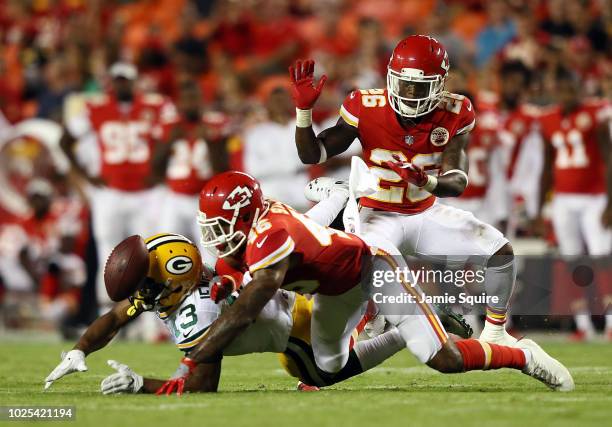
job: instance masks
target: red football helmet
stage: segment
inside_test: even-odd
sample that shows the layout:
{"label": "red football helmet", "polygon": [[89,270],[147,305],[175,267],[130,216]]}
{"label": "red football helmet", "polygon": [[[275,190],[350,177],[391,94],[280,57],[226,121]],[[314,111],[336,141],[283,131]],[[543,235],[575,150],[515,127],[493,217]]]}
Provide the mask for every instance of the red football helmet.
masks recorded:
{"label": "red football helmet", "polygon": [[228,171],[215,176],[206,183],[200,193],[198,221],[202,234],[202,244],[206,247],[216,247],[219,257],[224,257],[233,253],[245,242],[252,226],[256,223],[266,204],[260,185],[256,179],[245,173],[234,171]]}
{"label": "red football helmet", "polygon": [[435,109],[441,100],[445,82],[449,68],[448,54],[443,46],[434,38],[422,35],[412,35],[400,41],[394,49],[388,65],[387,81],[388,97],[390,104],[394,111],[404,117],[414,118],[427,114]]}

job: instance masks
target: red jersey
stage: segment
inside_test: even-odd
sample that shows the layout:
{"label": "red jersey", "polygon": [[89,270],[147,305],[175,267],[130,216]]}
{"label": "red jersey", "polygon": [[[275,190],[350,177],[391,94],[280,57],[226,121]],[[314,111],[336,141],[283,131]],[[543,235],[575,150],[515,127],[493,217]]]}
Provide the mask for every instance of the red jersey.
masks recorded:
{"label": "red jersey", "polygon": [[510,153],[510,157],[506,173],[507,178],[511,179],[514,173],[516,164],[525,138],[534,130],[540,111],[537,106],[529,104],[520,104],[514,110],[508,111],[501,111],[499,104],[499,99],[496,94],[489,92],[483,92],[479,97],[477,107],[481,110],[491,111],[498,115],[498,139],[501,144],[508,149]]}
{"label": "red jersey", "polygon": [[575,193],[598,194],[606,192],[605,171],[606,167],[604,159],[600,152],[597,139],[597,128],[599,124],[610,120],[610,105],[607,101],[599,100],[584,101],[578,108],[568,114],[564,115],[560,107],[554,107],[542,114],[540,119],[541,131],[546,143],[552,144],[554,152],[553,191],[557,193]]}
{"label": "red jersey", "polygon": [[153,146],[161,132],[161,125],[175,118],[173,105],[163,97],[158,95],[137,95],[129,106],[123,107],[112,95],[102,95],[89,100],[86,104],[90,128],[95,132],[100,149],[101,159],[101,168],[100,175],[106,182],[109,187],[125,191],[137,191],[145,189],[150,185],[146,181],[151,172],[151,157]]}
{"label": "red jersey", "polygon": [[468,176],[468,184],[460,198],[464,199],[477,198],[485,198],[490,180],[489,176],[491,156],[492,152],[499,146],[498,137],[498,132],[499,118],[495,111],[486,111],[479,114],[479,124],[472,133],[470,141],[467,148],[467,158],[469,163]]}
{"label": "red jersey", "polygon": [[[219,113],[206,113],[199,124],[180,119],[164,126],[163,133],[163,140],[173,144],[171,154],[166,173],[166,184],[174,192],[191,195],[198,194],[207,180],[214,175],[209,153],[209,144],[220,143],[227,132],[228,122],[226,117]],[[175,141],[170,141],[173,129],[178,126],[184,130],[184,137]],[[205,140],[202,136],[197,134],[198,127],[204,126],[209,140]]]}
{"label": "red jersey", "polygon": [[404,127],[400,123],[395,112],[389,104],[386,89],[354,90],[345,100],[340,109],[340,115],[348,124],[357,128],[365,162],[373,173],[379,178],[379,191],[369,196],[360,199],[361,206],[402,213],[413,214],[424,211],[434,203],[436,197],[424,190],[401,180],[395,172],[382,166],[382,162],[394,160],[392,155],[397,155],[404,161],[412,162],[432,174],[438,174],[441,163],[442,152],[454,136],[470,132],[475,124],[475,114],[470,100],[464,96],[448,93],[437,108],[426,116],[416,120],[414,125]]}
{"label": "red jersey", "polygon": [[[292,254],[297,254],[301,260],[300,264],[289,268],[282,285],[284,289],[301,293],[331,295],[339,295],[358,285],[360,281],[362,264],[365,255],[370,254],[370,248],[357,236],[349,234],[320,225],[306,216],[279,202],[270,201],[271,205],[269,209],[259,220],[249,234],[245,253],[243,270],[248,270],[252,274],[256,271],[277,263]],[[225,267],[218,269],[225,272]]]}

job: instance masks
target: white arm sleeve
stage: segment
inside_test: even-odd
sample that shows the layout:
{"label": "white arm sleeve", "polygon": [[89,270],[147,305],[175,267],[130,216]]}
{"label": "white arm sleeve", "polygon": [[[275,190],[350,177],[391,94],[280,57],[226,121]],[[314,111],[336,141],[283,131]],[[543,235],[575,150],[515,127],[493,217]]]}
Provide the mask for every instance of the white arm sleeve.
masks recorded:
{"label": "white arm sleeve", "polygon": [[338,192],[332,194],[329,198],[322,200],[305,213],[309,218],[322,225],[329,226],[345,206],[347,201],[346,195]]}

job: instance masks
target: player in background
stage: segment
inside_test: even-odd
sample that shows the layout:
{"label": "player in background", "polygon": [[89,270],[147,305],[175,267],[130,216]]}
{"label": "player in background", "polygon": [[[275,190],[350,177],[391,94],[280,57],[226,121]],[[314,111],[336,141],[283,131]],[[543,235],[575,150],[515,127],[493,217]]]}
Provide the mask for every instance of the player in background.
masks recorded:
{"label": "player in background", "polygon": [[449,68],[448,56],[443,46],[434,38],[415,34],[399,42],[392,54],[388,68],[386,89],[354,90],[345,100],[340,109],[341,116],[336,125],[316,135],[312,128],[312,109],[323,88],[325,76],[314,86],[314,61],[298,62],[290,70],[297,116],[295,138],[300,159],[307,164],[322,163],[347,149],[356,137],[361,141],[364,161],[379,178],[379,192],[360,199],[362,232],[365,237],[379,235],[387,239],[405,255],[415,255],[435,262],[459,267],[469,260],[472,264],[486,266],[485,287],[488,296],[497,296],[497,302],[488,304],[486,320],[480,340],[512,346],[517,340],[505,331],[507,310],[517,274],[512,247],[506,238],[495,228],[476,219],[471,213],[437,203],[436,197],[458,197],[468,185],[466,150],[469,140],[469,133],[475,126],[475,114],[470,100],[463,96],[443,91]]}
{"label": "player in background", "polygon": [[380,291],[388,297],[401,298],[405,303],[391,304],[386,320],[396,328],[403,344],[423,363],[441,372],[448,373],[506,367],[517,369],[543,382],[555,390],[568,391],[574,388],[570,373],[560,363],[549,356],[532,340],[520,340],[514,348],[471,339],[451,341],[431,306],[422,299],[423,294],[411,278],[399,277],[393,272],[409,270],[398,250],[379,236],[371,236],[369,245],[359,237],[320,225],[285,204],[265,199],[258,182],[247,174],[230,171],[212,178],[203,189],[200,198],[200,221],[204,245],[216,248],[219,255],[233,269],[251,274],[252,280],[242,291],[240,297],[212,324],[201,341],[189,354],[196,365],[186,376],[170,381],[168,386],[186,390],[201,390],[208,382],[207,373],[220,364],[225,349],[250,326],[279,289],[314,295],[310,337],[318,376],[332,380],[350,364],[349,346],[351,334],[360,321],[370,298],[377,291],[376,277],[388,277]]}
{"label": "player in background", "polygon": [[[560,67],[555,74],[558,105],[546,110],[539,119],[542,133],[545,140],[545,164],[543,168],[540,213],[547,193],[552,192],[552,221],[561,256],[574,257],[585,254],[592,256],[606,256],[612,254],[612,156],[610,132],[611,108],[609,101],[598,99],[582,99],[580,80],[569,70]],[[594,331],[588,306],[580,288],[573,283],[568,282],[565,292],[578,299],[572,304],[577,331],[575,338],[580,340],[593,338]],[[608,279],[600,278],[597,282],[603,282],[604,287],[599,290],[604,301],[612,296],[612,290]],[[605,319],[605,326],[608,337],[612,337],[612,313],[609,307]]]}
{"label": "player in background", "polygon": [[[532,221],[537,215],[539,195],[538,191],[542,165],[541,152],[541,140],[536,126],[539,108],[529,103],[527,98],[532,79],[532,72],[520,61],[509,61],[502,64],[499,71],[499,93],[483,92],[478,94],[476,106],[481,115],[495,115],[497,119],[497,137],[503,164],[495,168],[493,192],[497,194],[493,208],[496,219],[506,222],[506,235],[511,238],[517,234],[517,228],[522,227],[518,218],[524,213]],[[485,117],[478,124],[483,124]]]}
{"label": "player in background", "polygon": [[[471,138],[466,150],[468,165],[467,171],[469,184],[459,198],[441,198],[439,202],[470,212],[479,219],[490,224],[497,226],[504,215],[500,208],[500,189],[505,185],[499,181],[505,180],[505,173],[504,156],[498,135],[499,129],[499,117],[496,110],[491,108],[480,108],[477,104],[478,118],[478,124],[470,134]],[[467,81],[465,73],[461,70],[456,70],[449,81],[449,91],[463,95],[470,99],[472,98],[467,88]]]}
{"label": "player in background", "polygon": [[[134,234],[150,234],[154,228],[157,215],[158,190],[152,187],[151,170],[151,159],[155,143],[160,136],[161,126],[175,118],[175,107],[164,97],[154,94],[142,94],[135,92],[134,86],[138,70],[130,63],[114,63],[109,70],[111,85],[110,90],[86,100],[83,112],[66,120],[66,127],[60,143],[74,170],[91,184],[90,192],[93,232],[97,245],[99,266],[103,266],[113,247],[127,236]],[[98,171],[95,175],[80,162],[76,153],[77,143],[90,144],[87,151],[100,153],[97,167]],[[101,310],[111,303],[106,293],[100,267],[97,284],[97,297]]]}
{"label": "player in background", "polygon": [[165,125],[162,130],[162,144],[157,145],[153,157],[153,173],[157,182],[165,182],[168,189],[159,213],[158,230],[170,230],[186,236],[195,242],[199,241],[199,229],[193,215],[197,210],[199,192],[206,181],[213,175],[227,170],[227,152],[225,146],[227,134],[228,120],[222,114],[204,111],[201,89],[197,83],[191,80],[180,82],[177,106],[178,116],[175,121]]}

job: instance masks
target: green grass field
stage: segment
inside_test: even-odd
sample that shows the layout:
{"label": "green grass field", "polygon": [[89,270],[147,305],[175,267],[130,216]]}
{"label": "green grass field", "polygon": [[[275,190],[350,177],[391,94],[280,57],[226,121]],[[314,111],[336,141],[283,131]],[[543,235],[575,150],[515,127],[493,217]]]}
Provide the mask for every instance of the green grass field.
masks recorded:
{"label": "green grass field", "polygon": [[281,425],[291,427],[310,426],[461,426],[490,424],[497,426],[561,426],[610,425],[612,417],[612,345],[603,343],[590,344],[546,343],[544,348],[565,363],[573,373],[577,387],[574,393],[552,393],[540,383],[516,371],[474,372],[458,375],[441,375],[419,364],[406,352],[391,359],[382,366],[354,379],[317,393],[302,393],[294,391],[296,382],[281,370],[275,355],[267,354],[225,358],[220,390],[218,394],[176,396],[126,395],[102,396],[99,392],[99,382],[112,371],[106,364],[107,359],[113,358],[129,365],[141,375],[165,378],[175,369],[179,355],[170,344],[142,344],[116,343],[88,358],[89,372],[73,374],[55,383],[48,392],[43,392],[43,379],[59,360],[59,353],[70,344],[1,343],[0,382],[0,405],[75,405],[77,421],[73,425],[116,427],[121,426],[256,426]]}

